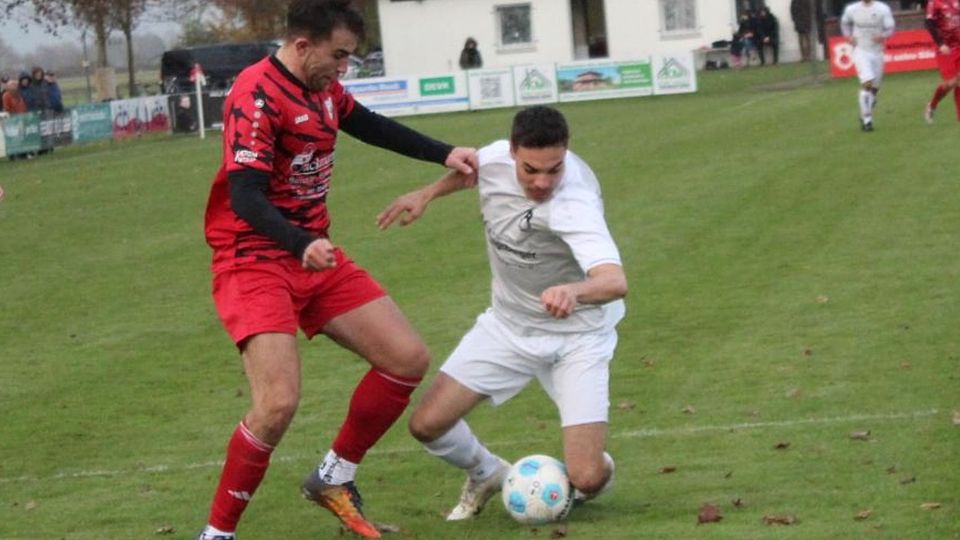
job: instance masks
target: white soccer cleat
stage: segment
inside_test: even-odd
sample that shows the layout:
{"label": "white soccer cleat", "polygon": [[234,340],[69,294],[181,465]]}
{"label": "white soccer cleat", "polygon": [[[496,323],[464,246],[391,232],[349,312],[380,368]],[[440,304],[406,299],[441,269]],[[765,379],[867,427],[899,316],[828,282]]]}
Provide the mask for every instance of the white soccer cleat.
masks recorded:
{"label": "white soccer cleat", "polygon": [[924,119],[927,124],[933,124],[934,120],[934,110],[928,102],[925,108],[924,115]]}
{"label": "white soccer cleat", "polygon": [[458,503],[445,518],[449,521],[454,521],[468,519],[480,513],[491,497],[502,490],[503,481],[511,465],[500,457],[497,469],[489,478],[478,482],[468,478],[463,487]]}

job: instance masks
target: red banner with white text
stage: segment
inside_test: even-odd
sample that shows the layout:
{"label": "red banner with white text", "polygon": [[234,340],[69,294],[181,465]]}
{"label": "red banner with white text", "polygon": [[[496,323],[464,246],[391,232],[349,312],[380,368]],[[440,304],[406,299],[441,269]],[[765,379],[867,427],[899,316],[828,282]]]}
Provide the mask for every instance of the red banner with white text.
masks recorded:
{"label": "red banner with white text", "polygon": [[[896,32],[887,40],[884,53],[885,60],[884,73],[921,70],[937,69],[936,54],[936,46],[927,30],[909,30]],[[856,75],[853,57],[853,46],[843,36],[829,37],[829,51],[831,72],[833,77],[851,77]]]}

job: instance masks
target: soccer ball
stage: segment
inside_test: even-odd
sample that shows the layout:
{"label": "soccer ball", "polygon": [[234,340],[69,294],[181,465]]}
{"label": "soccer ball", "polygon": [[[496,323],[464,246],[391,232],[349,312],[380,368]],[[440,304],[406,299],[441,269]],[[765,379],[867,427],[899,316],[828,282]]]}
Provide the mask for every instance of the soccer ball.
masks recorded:
{"label": "soccer ball", "polygon": [[569,512],[573,501],[573,489],[569,481],[565,465],[560,461],[547,455],[530,455],[519,460],[511,466],[503,483],[502,496],[504,505],[508,513],[518,522],[528,525],[539,525],[565,518]]}

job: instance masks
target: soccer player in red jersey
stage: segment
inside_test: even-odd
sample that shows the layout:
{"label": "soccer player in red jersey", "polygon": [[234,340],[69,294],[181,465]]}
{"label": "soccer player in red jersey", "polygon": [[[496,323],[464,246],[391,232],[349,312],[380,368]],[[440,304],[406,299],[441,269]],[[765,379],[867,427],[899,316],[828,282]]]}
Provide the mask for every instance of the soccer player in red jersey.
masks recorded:
{"label": "soccer player in red jersey", "polygon": [[367,452],[403,412],[429,364],[428,349],[384,289],[337,246],[328,235],[330,221],[325,201],[332,179],[336,134],[341,130],[365,142],[471,174],[477,167],[476,151],[439,142],[362,107],[338,81],[364,33],[364,19],[344,0],[293,0],[288,6],[285,42],[276,53],[241,72],[224,103],[223,164],[214,179],[205,216],[205,236],[213,251],[213,296],[221,321],[239,349],[250,388],[251,406],[229,440],[224,465],[206,526],[197,540],[233,540],[239,519],[264,476],[272,453],[292,420],[299,403],[301,384],[296,332],[299,327],[309,339],[321,333],[364,358],[372,366],[353,392],[346,418],[327,455],[302,483],[303,496],[334,513],[350,531],[371,539],[381,535],[364,516],[354,479],[357,467]]}
{"label": "soccer player in red jersey", "polygon": [[960,71],[960,0],[929,0],[926,7],[926,26],[937,46],[937,61],[942,81],[937,87],[930,102],[926,106],[924,117],[927,123],[932,123],[935,110],[940,102],[949,92],[953,91],[957,112],[958,120],[960,120],[960,92],[957,88]]}

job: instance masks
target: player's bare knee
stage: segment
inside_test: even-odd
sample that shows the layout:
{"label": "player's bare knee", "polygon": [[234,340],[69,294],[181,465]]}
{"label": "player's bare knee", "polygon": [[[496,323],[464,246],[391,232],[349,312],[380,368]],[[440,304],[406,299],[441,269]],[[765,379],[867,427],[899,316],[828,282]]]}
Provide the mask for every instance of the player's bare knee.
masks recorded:
{"label": "player's bare knee", "polygon": [[258,409],[259,416],[270,431],[278,431],[283,433],[292,421],[298,408],[299,402],[299,396],[277,396],[266,400]]}
{"label": "player's bare knee", "polygon": [[408,423],[408,429],[411,435],[417,440],[422,443],[428,443],[433,441],[440,437],[443,433],[437,424],[429,420],[429,415],[422,409],[417,408],[412,415]]}
{"label": "player's bare knee", "polygon": [[427,371],[430,361],[430,356],[429,351],[423,342],[419,341],[409,345],[394,353],[390,366],[387,371],[391,374],[407,378],[418,379],[423,377]]}

